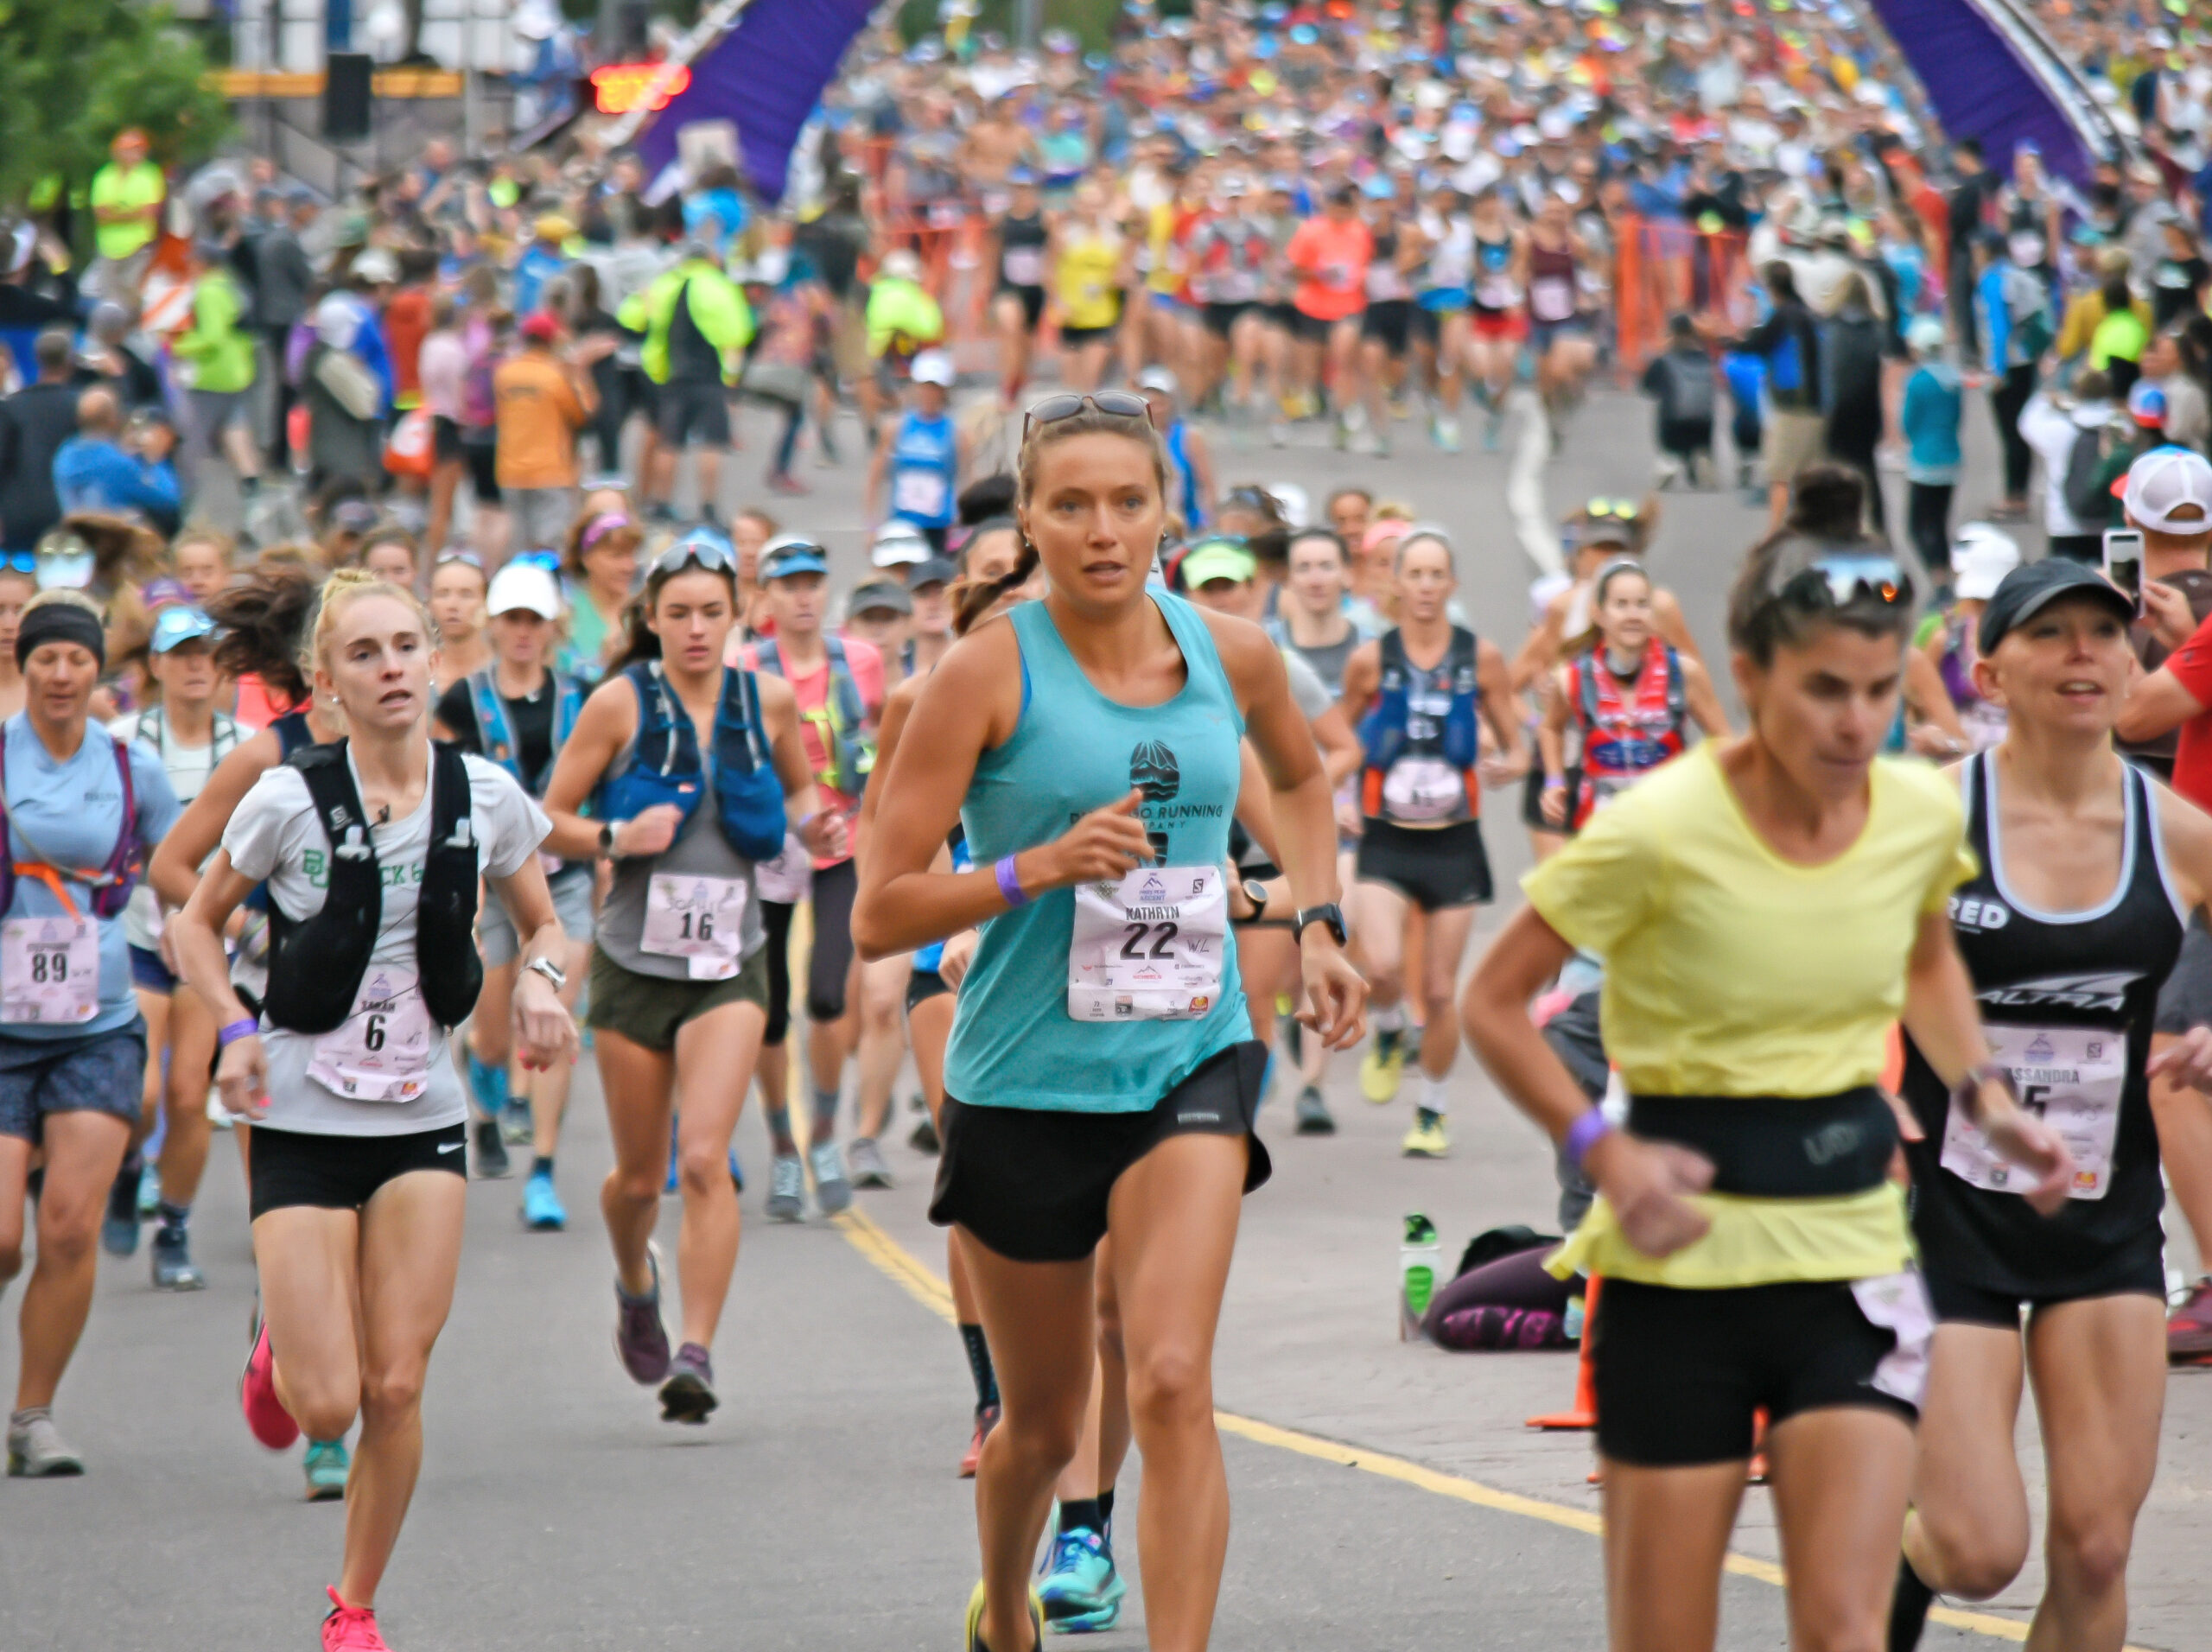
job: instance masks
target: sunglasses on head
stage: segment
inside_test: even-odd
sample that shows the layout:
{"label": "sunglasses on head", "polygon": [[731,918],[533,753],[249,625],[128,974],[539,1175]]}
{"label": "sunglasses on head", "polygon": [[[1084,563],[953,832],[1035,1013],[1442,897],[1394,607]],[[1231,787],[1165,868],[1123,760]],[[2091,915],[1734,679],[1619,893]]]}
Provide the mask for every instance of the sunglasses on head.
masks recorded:
{"label": "sunglasses on head", "polygon": [[1885,607],[1910,606],[1915,595],[1911,576],[1894,557],[1877,553],[1840,550],[1820,556],[1795,572],[1777,575],[1770,582],[1770,598],[1804,611],[1817,612],[1842,608],[1863,599]]}
{"label": "sunglasses on head", "polygon": [[35,552],[16,551],[0,554],[0,565],[10,570],[24,574],[35,574],[37,567],[37,557]]}
{"label": "sunglasses on head", "polygon": [[1141,419],[1149,426],[1152,423],[1151,405],[1144,397],[1130,391],[1103,391],[1087,394],[1063,392],[1046,397],[1031,406],[1026,414],[1023,435],[1025,442],[1033,429],[1075,416],[1087,407],[1110,416],[1134,420]]}
{"label": "sunglasses on head", "polygon": [[454,563],[467,565],[481,572],[485,567],[480,554],[469,550],[448,550],[439,554],[435,560],[435,566],[441,567]]}
{"label": "sunglasses on head", "polygon": [[654,573],[671,575],[693,563],[708,571],[736,573],[737,562],[734,550],[727,545],[695,536],[688,536],[670,545],[653,562]]}
{"label": "sunglasses on head", "polygon": [[1628,500],[1599,498],[1589,500],[1583,514],[1593,519],[1611,519],[1624,522],[1633,522],[1638,518],[1641,511],[1637,504]]}

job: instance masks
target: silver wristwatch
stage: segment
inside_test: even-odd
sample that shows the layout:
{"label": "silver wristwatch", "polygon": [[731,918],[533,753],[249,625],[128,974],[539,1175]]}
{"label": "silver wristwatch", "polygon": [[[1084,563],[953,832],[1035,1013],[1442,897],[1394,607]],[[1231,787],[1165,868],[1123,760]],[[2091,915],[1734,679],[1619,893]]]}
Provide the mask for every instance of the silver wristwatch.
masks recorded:
{"label": "silver wristwatch", "polygon": [[566,990],[567,975],[550,958],[536,957],[530,960],[524,966],[526,969],[538,974],[549,982],[556,992]]}

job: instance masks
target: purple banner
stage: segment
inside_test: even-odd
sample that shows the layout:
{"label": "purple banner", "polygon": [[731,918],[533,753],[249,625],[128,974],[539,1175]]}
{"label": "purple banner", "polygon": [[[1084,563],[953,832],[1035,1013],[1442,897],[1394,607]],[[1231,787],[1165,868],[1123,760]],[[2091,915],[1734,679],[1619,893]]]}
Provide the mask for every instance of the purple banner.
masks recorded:
{"label": "purple banner", "polygon": [[2014,151],[2024,140],[2035,142],[2050,171],[2085,185],[2094,160],[2118,149],[2118,136],[2081,80],[2022,9],[2005,0],[1872,0],[1898,48],[1922,83],[1946,133],[1952,139],[1979,138],[1993,169],[2009,174]]}
{"label": "purple banner", "polygon": [[875,0],[752,0],[729,33],[690,65],[690,85],[655,117],[638,141],[650,173],[657,174],[677,156],[679,130],[693,122],[728,120],[738,131],[742,169],[758,194],[771,204],[779,202],[785,189],[791,150],[852,39],[866,22]]}

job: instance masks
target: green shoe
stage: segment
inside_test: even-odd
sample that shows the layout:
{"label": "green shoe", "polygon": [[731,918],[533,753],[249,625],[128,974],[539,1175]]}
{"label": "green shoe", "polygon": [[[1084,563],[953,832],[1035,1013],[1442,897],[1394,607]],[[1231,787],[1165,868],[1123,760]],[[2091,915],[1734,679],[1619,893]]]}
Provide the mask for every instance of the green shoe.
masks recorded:
{"label": "green shoe", "polygon": [[304,1458],[307,1500],[312,1503],[342,1500],[346,1496],[350,1470],[350,1456],[343,1439],[323,1441],[309,1441]]}
{"label": "green shoe", "polygon": [[1114,1627],[1127,1586],[1118,1575],[1103,1534],[1080,1526],[1055,1534],[1046,1573],[1038,1588],[1047,1625],[1057,1633],[1096,1632]]}
{"label": "green shoe", "polygon": [[[962,1652],[993,1652],[982,1637],[981,1628],[986,1604],[985,1585],[979,1580],[971,1596],[967,1611]],[[1043,1642],[1044,1619],[1042,1605],[1037,1591],[1033,1587],[1029,1593],[1028,1600],[1032,1634],[1030,1649],[1007,1649],[1006,1652],[1040,1652]]]}

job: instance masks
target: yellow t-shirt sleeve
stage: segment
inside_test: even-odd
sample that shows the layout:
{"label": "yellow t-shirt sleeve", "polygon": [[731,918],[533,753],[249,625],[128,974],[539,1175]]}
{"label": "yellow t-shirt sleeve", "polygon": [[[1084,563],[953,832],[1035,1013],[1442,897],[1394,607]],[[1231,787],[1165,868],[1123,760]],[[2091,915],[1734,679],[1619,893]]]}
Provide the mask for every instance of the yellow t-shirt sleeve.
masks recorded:
{"label": "yellow t-shirt sleeve", "polygon": [[1931,915],[1945,911],[1949,896],[1961,886],[1978,874],[1980,868],[1978,859],[1962,841],[1932,880],[1919,908],[1923,915]]}
{"label": "yellow t-shirt sleeve", "polygon": [[1580,832],[1565,848],[1522,878],[1523,893],[1540,917],[1572,945],[1604,956],[1624,937],[1649,919],[1660,893],[1660,858],[1650,832],[1637,830],[1634,792],[1593,813]]}

